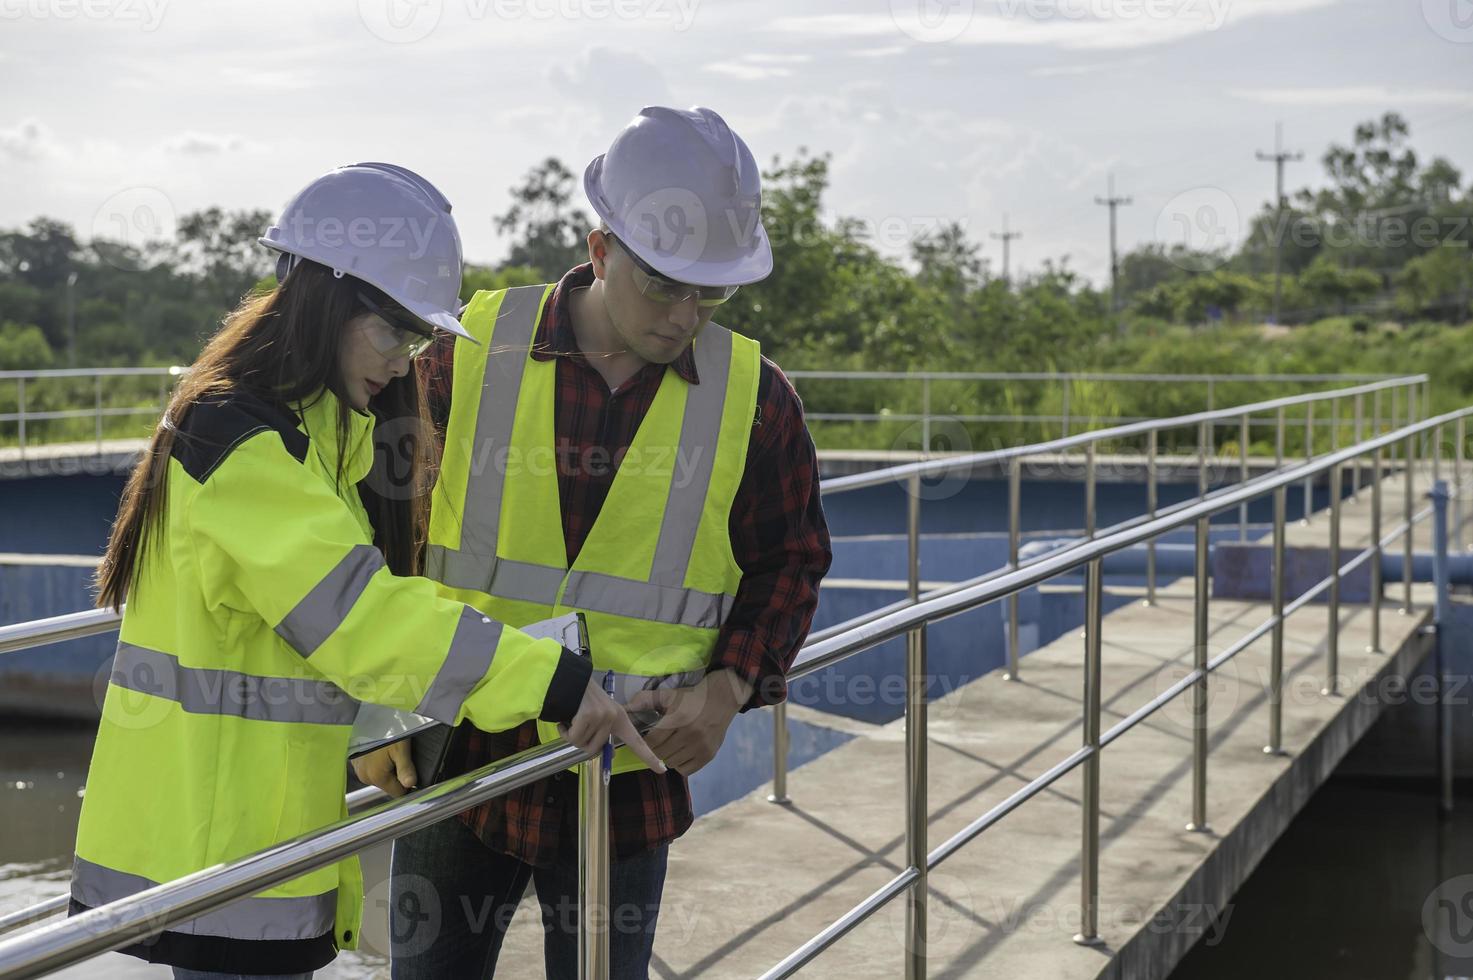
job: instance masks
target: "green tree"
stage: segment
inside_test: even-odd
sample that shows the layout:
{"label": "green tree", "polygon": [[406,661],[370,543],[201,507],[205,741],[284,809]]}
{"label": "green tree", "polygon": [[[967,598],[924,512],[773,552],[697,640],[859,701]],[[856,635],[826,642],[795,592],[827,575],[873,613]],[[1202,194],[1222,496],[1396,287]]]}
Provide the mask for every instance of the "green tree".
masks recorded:
{"label": "green tree", "polygon": [[554,281],[571,267],[586,261],[586,235],[593,225],[586,213],[571,203],[579,184],[573,173],[557,158],[549,157],[529,172],[520,185],[512,190],[513,204],[495,220],[498,231],[513,235],[512,245],[505,266],[525,266],[537,270],[540,282]]}

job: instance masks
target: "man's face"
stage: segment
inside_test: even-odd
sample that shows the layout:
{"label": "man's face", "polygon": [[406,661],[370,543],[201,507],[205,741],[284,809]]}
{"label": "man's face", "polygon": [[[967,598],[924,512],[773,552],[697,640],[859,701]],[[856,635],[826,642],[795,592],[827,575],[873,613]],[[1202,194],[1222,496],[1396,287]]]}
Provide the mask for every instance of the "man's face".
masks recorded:
{"label": "man's face", "polygon": [[596,230],[590,236],[590,253],[593,258],[595,274],[604,281],[603,293],[605,308],[616,332],[630,350],[648,362],[666,364],[677,359],[712,319],[716,308],[712,306],[701,306],[694,295],[673,303],[657,301],[642,294],[638,280],[641,271],[620,242]]}

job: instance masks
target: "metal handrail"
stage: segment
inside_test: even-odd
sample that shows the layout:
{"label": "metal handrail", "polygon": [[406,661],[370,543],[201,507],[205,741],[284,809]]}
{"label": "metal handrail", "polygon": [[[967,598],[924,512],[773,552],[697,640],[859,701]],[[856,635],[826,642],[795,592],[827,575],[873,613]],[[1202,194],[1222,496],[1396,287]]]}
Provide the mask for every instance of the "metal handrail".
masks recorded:
{"label": "metal handrail", "polygon": [[[1237,487],[1211,500],[1204,499],[1174,514],[1088,541],[970,588],[923,601],[835,637],[805,645],[788,676],[798,678],[903,634],[915,639],[930,624],[1012,595],[1043,580],[1084,565],[1088,571],[1086,645],[1085,744],[918,860],[912,858],[898,874],[763,975],[763,980],[788,977],[889,901],[905,893],[922,911],[908,913],[908,949],[920,949],[921,970],[907,970],[908,975],[924,975],[924,894],[927,872],[975,837],[1081,764],[1088,764],[1084,805],[1086,820],[1082,875],[1082,928],[1074,941],[1097,946],[1099,758],[1105,745],[1191,687],[1194,691],[1193,818],[1186,829],[1206,832],[1206,678],[1211,672],[1268,632],[1274,633],[1269,754],[1280,754],[1283,625],[1287,617],[1327,589],[1331,592],[1327,693],[1334,693],[1339,615],[1339,577],[1368,560],[1374,561],[1385,547],[1401,536],[1410,552],[1412,528],[1442,504],[1412,514],[1412,470],[1406,469],[1406,519],[1388,536],[1379,535],[1379,509],[1373,517],[1372,544],[1347,563],[1340,563],[1338,498],[1332,491],[1331,574],[1290,605],[1284,606],[1284,497],[1290,485],[1328,470],[1338,492],[1341,466],[1374,452],[1379,467],[1381,450],[1405,440],[1409,456],[1417,437],[1456,423],[1460,441],[1473,408],[1465,408],[1411,425]],[[1099,731],[1102,558],[1110,554],[1195,521],[1197,540],[1195,667],[1192,672],[1102,735]],[[1271,492],[1275,500],[1274,615],[1210,662],[1206,658],[1208,520],[1213,514]],[[911,738],[912,729],[925,730],[924,677],[908,663],[906,724],[908,772],[925,772],[924,738]],[[925,809],[908,800],[907,839],[924,835]],[[1373,593],[1372,647],[1379,651],[1379,592]],[[1449,779],[1450,754],[1442,759],[1444,784]],[[1437,543],[1441,555],[1447,546],[1445,528]]]}
{"label": "metal handrail", "polygon": [[[121,946],[342,858],[366,847],[429,825],[437,820],[592,757],[589,753],[560,741],[498,762],[219,868],[207,869],[56,924],[33,930],[0,944],[0,968],[17,978],[35,976]],[[996,600],[1083,564],[1091,568],[1091,589],[1099,589],[1099,558],[1197,520],[1200,533],[1210,515],[1271,491],[1280,496],[1293,483],[1473,414],[1471,407],[1430,419],[1274,474],[1147,523],[1084,542],[987,583],[941,598],[928,600],[852,631],[855,635],[807,644],[788,676],[798,678],[892,638]],[[911,893],[924,882],[924,872],[985,828],[975,824],[924,857],[925,868],[913,863],[902,874],[766,975],[787,976],[892,897]],[[1080,749],[1050,771],[1051,780],[1099,754],[1099,740],[1092,749]],[[1036,780],[1013,797],[1013,807],[994,812],[991,823],[1044,787]],[[1175,693],[1204,679],[1204,664]]]}
{"label": "metal handrail", "polygon": [[[1092,538],[1062,552],[1050,553],[1035,561],[972,587],[958,589],[945,596],[920,599],[916,572],[919,502],[919,482],[928,464],[909,464],[891,469],[905,473],[912,490],[911,521],[912,576],[911,589],[914,601],[909,607],[847,630],[843,637],[832,637],[807,643],[789,674],[790,678],[798,678],[903,633],[911,635],[912,641],[908,682],[911,690],[907,698],[907,741],[921,747],[908,752],[908,762],[917,750],[921,760],[921,779],[911,778],[911,811],[921,810],[920,823],[924,824],[923,799],[924,737],[916,733],[923,723],[924,691],[917,698],[913,681],[923,671],[924,657],[923,627],[928,623],[949,617],[1006,596],[1014,596],[1021,590],[1062,572],[1087,564],[1091,570],[1091,591],[1098,590],[1100,577],[1098,560],[1107,554],[1153,538],[1197,519],[1199,531],[1199,561],[1203,561],[1205,519],[1215,513],[1273,490],[1279,498],[1287,486],[1302,480],[1310,480],[1319,473],[1333,469],[1337,475],[1339,466],[1369,452],[1377,453],[1378,467],[1380,450],[1405,439],[1411,461],[1415,436],[1434,431],[1440,433],[1442,425],[1455,421],[1459,427],[1459,459],[1461,463],[1461,439],[1464,421],[1473,409],[1465,409],[1418,423],[1294,467],[1261,477],[1233,488],[1204,496],[1199,502],[1135,526]],[[0,651],[23,648],[37,643],[106,631],[116,625],[116,614],[103,610],[90,610],[85,612],[6,628],[0,635]],[[142,930],[128,933],[106,949],[115,949],[142,935],[146,935],[175,922],[184,921],[243,896],[337,859],[350,851],[332,851],[333,856],[311,865],[294,864],[283,877],[249,887],[254,878],[248,879],[244,890],[222,889],[203,892],[204,899],[190,891],[181,892],[184,911],[162,921],[157,910],[150,911],[148,920],[141,926]],[[835,933],[827,930],[777,967],[771,975],[786,975],[784,964],[796,969],[844,932],[847,928]],[[94,949],[91,940],[86,943],[67,941],[65,959],[57,960],[49,954],[45,959],[45,970],[57,968],[105,949]],[[904,893],[911,895],[913,906],[923,908],[923,901],[916,898],[916,890],[902,885],[892,891],[891,885],[880,891],[887,895],[871,906],[871,902],[882,893],[877,893],[861,907],[872,911],[893,895]],[[1218,415],[1240,416],[1248,406],[1211,413],[1199,413],[1182,418],[1199,422],[1204,443],[1206,427]],[[511,783],[506,784],[492,783],[477,788],[487,790],[484,795],[464,803],[463,809],[524,783]],[[13,952],[14,944],[41,934],[45,930],[36,930],[7,943],[0,943],[0,967],[6,964],[6,956]],[[161,886],[124,901],[129,902],[181,883],[200,884],[195,879],[210,872],[201,872],[197,875]],[[924,887],[924,871],[920,861],[912,860],[908,872],[907,884],[919,881]],[[1336,398],[1356,394],[1357,388],[1343,391],[1294,396],[1290,399]],[[1093,460],[1093,441],[1109,437],[1103,432],[1086,434],[1062,441],[1087,443]],[[577,756],[562,761],[570,765],[589,756],[562,742],[544,748],[551,750],[559,745]],[[954,843],[949,842],[925,859],[925,869],[951,852],[945,849]],[[1419,380],[1425,376],[1416,379],[1396,380],[1369,386],[1362,386],[1362,390],[1377,390]],[[385,837],[405,833],[425,824],[404,828],[392,822]],[[281,851],[285,843],[236,864],[243,864]],[[1082,750],[1066,762],[1069,767],[1092,756]],[[79,916],[74,920],[49,928],[62,929],[74,923],[86,923],[86,916]],[[1408,520],[1402,530],[1410,528],[1410,466],[1408,472]],[[315,839],[315,835],[305,835],[295,842],[305,847]],[[490,766],[469,775],[490,775],[498,766]],[[1404,563],[1409,598],[1410,592],[1410,560]],[[345,824],[339,823],[322,832],[326,834],[341,831]],[[810,945],[828,935],[828,941],[810,950]],[[1178,420],[1162,420],[1157,428],[1167,427]],[[1259,404],[1279,408],[1282,400]],[[906,822],[913,834],[916,820],[911,819]],[[216,872],[222,874],[236,866],[230,865]],[[45,621],[51,623],[50,632],[43,628]],[[912,714],[918,715],[921,721],[916,725]],[[116,909],[120,903],[112,903],[107,909]],[[917,794],[922,802],[920,808],[916,806]],[[964,841],[955,841],[953,849],[961,845]],[[440,787],[425,792],[432,795]],[[531,781],[540,777],[535,775],[525,781]],[[85,951],[73,956],[78,948]],[[1280,622],[1287,613],[1280,612]],[[921,854],[925,854],[922,837]],[[1096,616],[1099,604],[1094,602]],[[360,818],[350,818],[347,824]],[[911,914],[923,916],[923,911]],[[38,639],[44,635],[51,639]]]}

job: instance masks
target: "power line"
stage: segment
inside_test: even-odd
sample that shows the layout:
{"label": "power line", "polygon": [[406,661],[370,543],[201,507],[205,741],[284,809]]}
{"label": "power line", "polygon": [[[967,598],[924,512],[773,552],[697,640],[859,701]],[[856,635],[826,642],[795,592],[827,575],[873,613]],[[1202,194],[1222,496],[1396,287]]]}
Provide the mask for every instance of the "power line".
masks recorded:
{"label": "power line", "polygon": [[1275,150],[1271,155],[1257,150],[1257,159],[1266,162],[1272,161],[1276,168],[1275,223],[1273,238],[1274,248],[1274,289],[1273,322],[1278,324],[1281,301],[1282,213],[1285,201],[1283,186],[1284,164],[1288,161],[1297,161],[1303,158],[1303,152],[1287,152],[1282,149],[1282,123],[1278,122],[1275,128]]}
{"label": "power line", "polygon": [[1095,203],[1109,207],[1110,262],[1111,276],[1111,317],[1118,317],[1119,304],[1118,299],[1117,223],[1116,216],[1117,206],[1130,205],[1134,201],[1129,197],[1119,197],[1115,196],[1113,172],[1107,178],[1107,198],[1095,197]]}
{"label": "power line", "polygon": [[1004,212],[1003,219],[1003,231],[990,233],[991,238],[1001,240],[1003,252],[1002,277],[1005,282],[1010,282],[1009,271],[1010,241],[1013,239],[1022,237],[1022,232],[1008,231],[1008,215]]}

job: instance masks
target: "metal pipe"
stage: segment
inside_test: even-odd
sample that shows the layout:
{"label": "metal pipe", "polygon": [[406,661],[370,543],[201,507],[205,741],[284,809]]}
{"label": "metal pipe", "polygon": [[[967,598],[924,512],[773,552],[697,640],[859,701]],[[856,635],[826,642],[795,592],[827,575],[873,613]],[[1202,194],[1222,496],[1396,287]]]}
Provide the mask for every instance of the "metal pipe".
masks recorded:
{"label": "metal pipe", "polygon": [[1101,663],[1103,607],[1103,570],[1098,559],[1087,564],[1086,608],[1087,634],[1083,687],[1085,713],[1083,721],[1083,746],[1091,751],[1084,762],[1081,810],[1082,815],[1081,876],[1081,929],[1073,938],[1077,944],[1092,946],[1101,945],[1103,941],[1098,934],[1099,872],[1100,770]]}
{"label": "metal pipe", "polygon": [[[1246,484],[1249,480],[1249,462],[1248,458],[1250,434],[1250,417],[1245,414],[1240,421],[1239,443],[1240,447],[1240,483]],[[1247,541],[1247,531],[1249,504],[1244,502],[1239,505],[1239,539],[1241,543]]]}
{"label": "metal pipe", "polygon": [[791,801],[787,791],[787,777],[788,771],[787,760],[789,739],[787,722],[786,701],[780,701],[774,706],[773,715],[773,791],[767,798],[769,802],[781,805],[790,805]]}
{"label": "metal pipe", "polygon": [[1286,491],[1284,487],[1277,487],[1273,495],[1274,522],[1273,528],[1272,627],[1269,705],[1269,744],[1263,748],[1266,754],[1282,755],[1282,707],[1283,703],[1282,686],[1285,587]]}
{"label": "metal pipe", "polygon": [[[1416,435],[1414,431],[1406,437],[1403,448],[1404,460],[1404,520],[1410,524],[1413,505],[1416,456]],[[1410,615],[1414,609],[1412,598],[1412,574],[1413,534],[1409,532],[1404,540],[1403,591],[1403,604],[1399,611],[1403,615]]]}
{"label": "metal pipe", "polygon": [[1453,486],[1453,546],[1460,554],[1463,549],[1463,521],[1462,506],[1465,484],[1465,457],[1466,419],[1460,416],[1456,421],[1455,432],[1456,439]]}
{"label": "metal pipe", "polygon": [[1196,559],[1194,617],[1194,670],[1201,674],[1193,687],[1193,784],[1192,821],[1185,826],[1188,831],[1210,832],[1206,814],[1208,744],[1207,734],[1208,702],[1207,648],[1209,635],[1209,574],[1208,563],[1209,541],[1209,517],[1203,516],[1196,522]]}
{"label": "metal pipe", "polygon": [[[827,632],[823,638],[812,638],[806,643],[788,674],[790,680],[798,678],[905,633],[921,623],[938,621],[1005,597],[1009,592],[1035,586],[1061,573],[1079,567],[1091,559],[1119,551],[1236,505],[1242,499],[1250,499],[1270,493],[1276,486],[1301,483],[1307,476],[1326,471],[1332,464],[1348,462],[1366,452],[1409,438],[1407,431],[1398,430],[1369,442],[1255,481],[1248,487],[1227,489],[1207,499],[1172,508],[1170,513],[1153,520],[1139,522],[1057,553],[1024,563],[1020,569],[989,573],[962,587],[955,587],[838,632]],[[1449,422],[1459,414],[1473,414],[1473,407],[1440,417]]]}
{"label": "metal pipe", "polygon": [[1342,472],[1340,465],[1336,465],[1330,469],[1330,532],[1329,551],[1330,555],[1329,630],[1327,637],[1327,682],[1321,693],[1327,696],[1338,694],[1338,648],[1340,628],[1340,607],[1341,561],[1340,550],[1342,506],[1341,502]]}
{"label": "metal pipe", "polygon": [[[1158,433],[1154,430],[1148,434],[1147,465],[1147,519],[1154,519],[1157,515],[1158,498],[1157,485],[1157,465]],[[1147,551],[1147,592],[1145,604],[1153,607],[1156,603],[1156,541],[1153,537],[1146,543]]]}
{"label": "metal pipe", "polygon": [[1066,377],[1062,383],[1063,387],[1062,400],[1062,422],[1061,433],[1064,438],[1068,438],[1070,434],[1070,382]]}
{"label": "metal pipe", "polygon": [[578,980],[608,980],[610,973],[609,933],[611,914],[609,891],[609,842],[608,775],[599,756],[584,762],[579,766],[580,775],[578,872],[579,884]]}
{"label": "metal pipe", "polygon": [[102,451],[103,433],[103,423],[101,381],[100,375],[94,379],[95,434],[98,453]]}
{"label": "metal pipe", "polygon": [[1371,573],[1370,620],[1371,640],[1367,652],[1375,654],[1381,652],[1381,615],[1384,589],[1382,570],[1381,532],[1383,507],[1383,453],[1379,447],[1373,451],[1372,476],[1371,531]]}
{"label": "metal pipe", "polygon": [[373,845],[419,830],[448,816],[582,762],[587,753],[560,740],[515,755],[303,835],[225,865],[208,868],[92,910],[0,941],[0,972],[9,980],[27,980],[124,946],[165,929],[340,860]]}
{"label": "metal pipe", "polygon": [[959,470],[969,470],[979,465],[1000,463],[1015,455],[1037,455],[1047,453],[1061,453],[1104,439],[1124,441],[1149,432],[1186,427],[1204,420],[1224,421],[1247,412],[1254,414],[1271,411],[1283,406],[1306,405],[1332,397],[1351,395],[1358,391],[1368,392],[1405,382],[1402,378],[1333,392],[1316,392],[1265,401],[1212,412],[1201,412],[1165,419],[1149,419],[1034,444],[959,456],[938,458],[862,473],[853,474],[825,481],[821,491],[825,496],[904,480],[914,473],[927,477],[944,475]]}
{"label": "metal pipe", "polygon": [[[1354,399],[1354,419],[1353,442],[1358,445],[1363,439],[1363,394],[1355,394]],[[1360,474],[1361,468],[1359,462],[1352,468],[1352,498],[1358,500],[1361,483]]]}
{"label": "metal pipe", "polygon": [[[1307,410],[1305,426],[1305,462],[1311,462],[1314,457],[1314,435],[1313,431],[1314,403],[1310,401],[1307,405]],[[1312,476],[1305,479],[1303,494],[1304,502],[1301,523],[1308,525],[1313,511],[1313,480]]]}
{"label": "metal pipe", "polygon": [[[905,730],[906,748],[906,842],[907,864],[919,872],[907,891],[905,972],[907,980],[923,980],[926,974],[927,902],[927,820],[927,733],[926,626],[922,624],[909,633],[907,649],[906,714]],[[908,514],[909,537],[911,542],[909,591],[912,600],[919,600],[919,560],[920,488],[919,477],[913,477],[910,484],[911,496]]]}
{"label": "metal pipe", "polygon": [[26,457],[25,452],[27,444],[26,420],[27,416],[26,379],[22,377],[17,379],[18,442],[19,456],[23,461]]}
{"label": "metal pipe", "polygon": [[1208,484],[1207,461],[1207,448],[1209,439],[1212,438],[1211,423],[1203,420],[1198,427],[1198,452],[1197,457],[1198,497],[1206,496]]}
{"label": "metal pipe", "polygon": [[[1009,494],[1009,565],[1014,570],[1018,569],[1021,538],[1021,457],[1014,456],[1008,460]],[[1019,680],[1020,643],[1019,598],[1016,592],[1007,597],[1008,629],[1008,664],[1004,677],[1009,680]]]}
{"label": "metal pipe", "polygon": [[1085,527],[1086,537],[1091,538],[1095,536],[1096,528],[1096,449],[1097,443],[1091,442],[1086,446]]}
{"label": "metal pipe", "polygon": [[1450,596],[1448,571],[1448,525],[1447,521],[1448,487],[1443,481],[1436,481],[1429,495],[1433,504],[1433,519],[1435,599],[1434,629],[1435,633],[1438,688],[1437,716],[1439,737],[1438,754],[1440,781],[1440,807],[1445,814],[1453,811],[1454,742],[1452,729],[1453,715],[1447,700],[1449,692],[1449,645],[1445,631],[1450,621]]}

